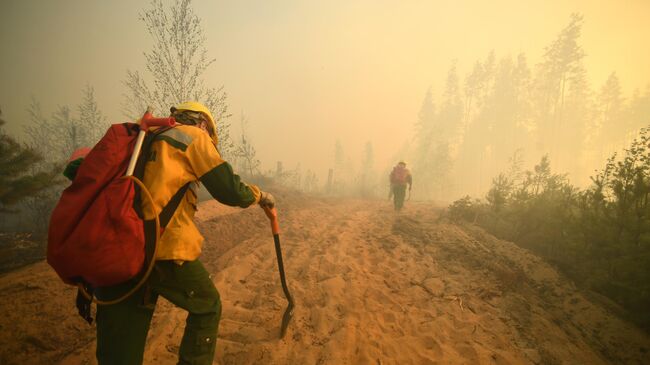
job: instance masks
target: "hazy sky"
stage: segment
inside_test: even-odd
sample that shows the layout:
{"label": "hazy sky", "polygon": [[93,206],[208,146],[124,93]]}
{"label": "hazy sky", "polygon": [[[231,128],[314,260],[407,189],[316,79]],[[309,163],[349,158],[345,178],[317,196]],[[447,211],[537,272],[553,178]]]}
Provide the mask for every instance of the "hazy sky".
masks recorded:
{"label": "hazy sky", "polygon": [[[617,71],[627,96],[635,88],[644,88],[650,79],[650,0],[523,1],[519,0],[433,1],[222,1],[194,0],[194,8],[203,21],[210,56],[216,58],[207,75],[207,85],[223,85],[228,93],[233,126],[237,127],[242,108],[250,120],[249,132],[266,169],[280,159],[289,168],[302,161],[303,168],[317,165],[323,170],[332,162],[335,140],[340,138],[346,151],[356,162],[366,141],[374,143],[378,168],[392,163],[391,159],[402,144],[409,139],[424,95],[429,85],[439,94],[451,62],[457,59],[461,80],[477,59],[483,59],[492,48],[498,57],[526,52],[531,68],[539,59],[543,49],[568,22],[572,11],[584,14],[582,44],[587,54],[585,62],[591,80],[598,89],[612,71]],[[29,0],[0,0],[0,104],[10,132],[21,131],[20,124],[27,119],[25,112],[32,94],[42,103],[48,116],[58,104],[74,106],[81,100],[81,91],[87,82],[94,87],[101,110],[113,122],[124,121],[121,110],[126,69],[144,71],[144,53],[153,45],[137,15],[148,5],[149,1]]]}

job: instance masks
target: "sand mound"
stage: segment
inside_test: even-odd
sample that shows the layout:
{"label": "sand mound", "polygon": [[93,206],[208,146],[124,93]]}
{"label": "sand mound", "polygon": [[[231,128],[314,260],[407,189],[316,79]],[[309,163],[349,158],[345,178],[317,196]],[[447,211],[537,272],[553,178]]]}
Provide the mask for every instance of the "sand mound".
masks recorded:
{"label": "sand mound", "polygon": [[[592,294],[581,292],[541,259],[507,242],[500,241],[478,229],[438,222],[438,210],[429,204],[411,203],[402,214],[395,215],[385,202],[318,200],[280,195],[282,241],[289,284],[297,306],[286,337],[279,340],[280,321],[286,304],[279,282],[273,244],[266,219],[260,209],[233,210],[208,201],[201,206],[199,221],[207,240],[202,260],[213,274],[224,304],[215,364],[637,364],[650,363],[650,337],[614,315],[611,304],[595,303]],[[0,364],[94,364],[94,330],[75,315],[73,289],[64,287],[43,262],[0,277]],[[184,313],[161,299],[155,314],[145,356],[145,364],[174,364],[184,325]]]}

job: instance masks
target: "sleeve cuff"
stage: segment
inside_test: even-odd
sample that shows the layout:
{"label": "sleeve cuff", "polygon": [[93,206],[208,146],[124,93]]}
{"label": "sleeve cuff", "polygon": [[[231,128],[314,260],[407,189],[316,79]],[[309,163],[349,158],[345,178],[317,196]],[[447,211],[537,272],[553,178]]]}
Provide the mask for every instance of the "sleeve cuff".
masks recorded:
{"label": "sleeve cuff", "polygon": [[252,192],[254,196],[255,200],[254,204],[258,204],[260,202],[261,196],[261,191],[258,186],[250,184],[247,184],[247,185]]}

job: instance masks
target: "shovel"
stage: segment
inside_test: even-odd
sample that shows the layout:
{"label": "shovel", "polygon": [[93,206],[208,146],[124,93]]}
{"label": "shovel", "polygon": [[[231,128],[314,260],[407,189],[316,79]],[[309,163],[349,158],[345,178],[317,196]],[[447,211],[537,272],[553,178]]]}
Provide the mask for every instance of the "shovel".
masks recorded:
{"label": "shovel", "polygon": [[294,303],[293,299],[290,293],[286,282],[279,236],[279,226],[276,209],[274,208],[262,207],[270,221],[274,240],[278,266],[283,290],[288,301],[288,305],[284,313],[282,320],[280,338],[284,338],[290,320],[293,315]]}

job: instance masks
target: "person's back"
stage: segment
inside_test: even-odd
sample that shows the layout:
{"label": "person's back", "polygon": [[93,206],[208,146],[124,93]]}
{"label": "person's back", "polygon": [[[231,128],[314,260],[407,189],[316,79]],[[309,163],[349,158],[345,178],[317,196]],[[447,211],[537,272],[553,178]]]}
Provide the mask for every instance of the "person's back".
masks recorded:
{"label": "person's back", "polygon": [[396,185],[402,185],[406,186],[409,182],[411,178],[410,171],[402,164],[397,164],[393,169],[390,176],[391,184]]}
{"label": "person's back", "polygon": [[[150,155],[145,170],[143,181],[153,196],[156,208],[159,212],[185,184],[190,183],[190,187],[177,208],[177,212],[171,219],[159,244],[157,260],[179,260],[190,261],[196,259],[200,253],[203,239],[193,222],[198,202],[197,196],[198,182],[202,183],[215,199],[226,205],[246,207],[259,201],[261,191],[255,186],[242,183],[229,164],[222,159],[208,134],[193,126],[181,125],[164,132],[152,143]],[[149,202],[144,200],[143,209],[146,220],[154,216]]]}

